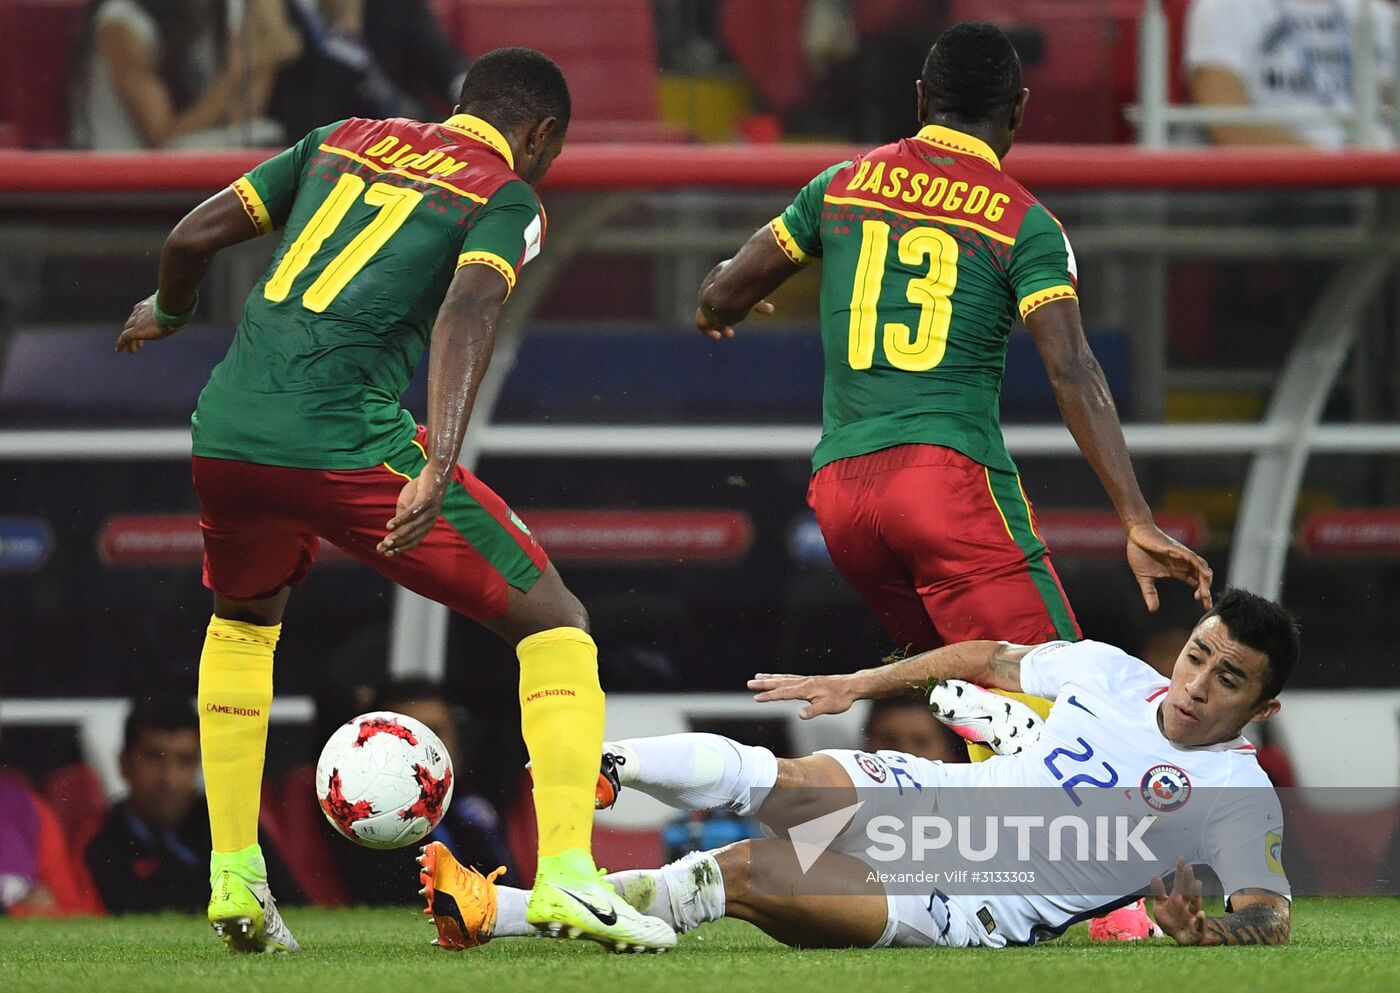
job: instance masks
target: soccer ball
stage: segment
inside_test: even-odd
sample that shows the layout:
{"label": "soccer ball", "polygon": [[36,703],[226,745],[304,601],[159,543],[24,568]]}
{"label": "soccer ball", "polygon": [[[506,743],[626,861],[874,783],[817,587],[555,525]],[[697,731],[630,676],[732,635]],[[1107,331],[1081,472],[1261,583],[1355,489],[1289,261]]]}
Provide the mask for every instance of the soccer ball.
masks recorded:
{"label": "soccer ball", "polygon": [[440,739],[420,721],[394,712],[371,712],[354,718],[336,730],[324,746],[317,765],[316,790],[321,808],[334,828],[348,840],[374,849],[392,849],[419,842],[435,828],[452,800],[453,776],[450,758]]}

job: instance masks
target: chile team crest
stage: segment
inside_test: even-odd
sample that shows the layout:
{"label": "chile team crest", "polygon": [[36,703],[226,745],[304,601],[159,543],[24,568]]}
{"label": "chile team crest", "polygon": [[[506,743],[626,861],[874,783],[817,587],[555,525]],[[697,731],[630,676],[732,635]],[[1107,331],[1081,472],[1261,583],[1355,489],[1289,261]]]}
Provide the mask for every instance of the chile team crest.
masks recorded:
{"label": "chile team crest", "polygon": [[883,760],[875,756],[862,752],[857,752],[855,761],[859,768],[876,783],[884,783],[888,775],[887,768]]}
{"label": "chile team crest", "polygon": [[1181,769],[1171,764],[1159,764],[1148,770],[1141,780],[1140,791],[1143,800],[1156,811],[1164,813],[1179,810],[1188,802],[1191,792],[1191,785],[1188,775]]}

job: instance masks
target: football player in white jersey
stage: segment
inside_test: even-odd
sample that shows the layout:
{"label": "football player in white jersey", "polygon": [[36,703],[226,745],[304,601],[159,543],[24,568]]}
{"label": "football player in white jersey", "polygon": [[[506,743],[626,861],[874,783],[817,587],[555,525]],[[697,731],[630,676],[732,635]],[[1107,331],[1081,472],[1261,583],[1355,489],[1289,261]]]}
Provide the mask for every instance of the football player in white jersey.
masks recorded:
{"label": "football player in white jersey", "polygon": [[[1158,927],[1182,945],[1281,944],[1289,938],[1291,896],[1281,861],[1283,823],[1278,799],[1241,731],[1279,711],[1277,695],[1297,662],[1298,624],[1282,607],[1252,593],[1230,589],[1197,625],[1167,681],[1145,663],[1101,642],[1021,646],[989,641],[957,643],[893,664],[844,675],[810,676],[760,674],[748,683],[758,701],[803,700],[802,718],[845,712],[855,701],[926,691],[947,679],[1054,699],[1038,741],[976,765],[938,763],[902,753],[831,750],[793,760],[716,735],[694,733],[626,740],[606,745],[598,802],[608,807],[625,785],[684,809],[722,808],[758,818],[786,839],[754,840],[691,855],[660,869],[615,873],[607,878],[628,902],[684,931],[724,916],[747,920],[785,943],[810,947],[1006,946],[1054,938],[1072,924],[1153,893]],[[1010,788],[983,796],[1051,796],[1066,811],[1103,798],[1140,817],[1150,858],[1132,863],[1135,879],[1111,858],[1046,859],[1041,847],[1025,862],[1036,882],[981,896],[944,886],[887,887],[872,855],[877,810],[892,808],[856,797],[916,797],[938,804],[994,787]],[[422,876],[441,945],[466,948],[493,937],[529,934],[523,892],[495,886],[435,844],[425,849]],[[1201,911],[1201,888],[1192,866],[1209,865],[1223,886],[1228,913],[1212,918]],[[799,831],[829,814],[816,849],[800,852]]]}

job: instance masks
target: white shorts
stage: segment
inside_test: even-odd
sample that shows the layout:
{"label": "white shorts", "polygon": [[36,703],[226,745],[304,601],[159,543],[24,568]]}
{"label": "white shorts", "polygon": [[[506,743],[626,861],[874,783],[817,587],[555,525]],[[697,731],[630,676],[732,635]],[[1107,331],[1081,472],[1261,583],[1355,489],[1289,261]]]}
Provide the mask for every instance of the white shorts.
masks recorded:
{"label": "white shorts", "polygon": [[[945,896],[930,883],[927,893],[887,893],[887,920],[884,933],[873,947],[961,947],[993,943],[983,929],[964,910],[959,899]],[[942,780],[942,763],[905,753],[890,751],[869,752],[829,748],[816,753],[829,756],[839,762],[857,788],[897,789],[901,792],[937,789]],[[889,868],[867,856],[866,817],[858,811],[852,821],[828,848],[858,858],[877,870]],[[909,889],[910,884],[904,882],[900,888]]]}

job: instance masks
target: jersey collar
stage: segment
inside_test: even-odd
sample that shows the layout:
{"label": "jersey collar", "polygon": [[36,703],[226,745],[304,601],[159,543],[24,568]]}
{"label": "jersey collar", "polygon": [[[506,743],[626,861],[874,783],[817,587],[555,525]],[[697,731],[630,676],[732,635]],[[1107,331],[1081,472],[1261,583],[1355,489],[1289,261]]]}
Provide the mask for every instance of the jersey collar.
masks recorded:
{"label": "jersey collar", "polygon": [[1001,170],[1001,163],[999,158],[987,143],[969,134],[938,125],[926,125],[915,135],[916,139],[935,146],[943,150],[978,158]]}
{"label": "jersey collar", "polygon": [[464,114],[455,114],[443,122],[443,126],[465,134],[485,144],[501,155],[510,168],[514,170],[513,154],[508,143],[498,129],[488,122],[476,116]]}
{"label": "jersey collar", "polygon": [[1179,745],[1167,739],[1161,729],[1160,716],[1161,708],[1166,701],[1154,700],[1150,709],[1152,724],[1161,739],[1173,748],[1179,751],[1189,751],[1193,752],[1208,751],[1222,752],[1229,751],[1240,751],[1254,753],[1255,747],[1248,739],[1241,735],[1229,740],[1212,744],[1197,746],[1185,746]]}

